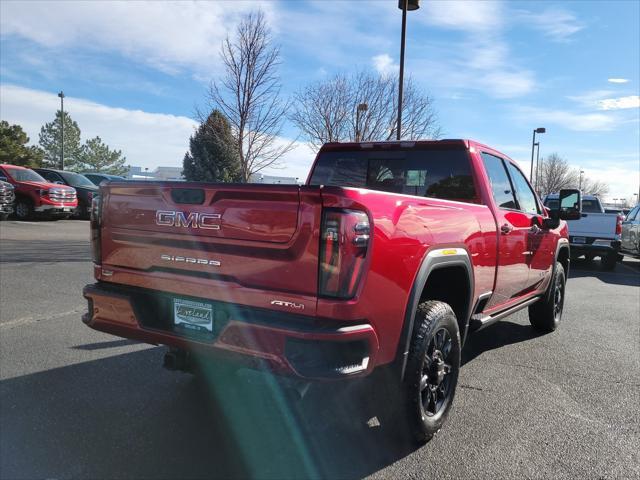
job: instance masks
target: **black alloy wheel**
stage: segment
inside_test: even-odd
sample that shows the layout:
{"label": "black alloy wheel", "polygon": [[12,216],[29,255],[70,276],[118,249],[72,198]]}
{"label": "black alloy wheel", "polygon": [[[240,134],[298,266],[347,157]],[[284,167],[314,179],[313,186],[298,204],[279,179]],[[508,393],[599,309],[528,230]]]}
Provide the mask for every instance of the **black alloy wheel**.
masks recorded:
{"label": "black alloy wheel", "polygon": [[432,338],[424,358],[422,377],[420,383],[420,391],[423,413],[428,416],[434,416],[441,412],[449,397],[451,386],[451,375],[452,367],[450,358],[452,347],[452,340],[450,334],[445,328],[441,328]]}
{"label": "black alloy wheel", "polygon": [[461,356],[461,344],[458,324],[455,314],[449,305],[443,302],[431,300],[419,304],[415,314],[413,335],[411,341],[403,382],[403,393],[408,424],[416,441],[421,444],[426,443],[440,430],[452,406],[459,373]]}
{"label": "black alloy wheel", "polygon": [[545,294],[542,298],[535,303],[529,306],[529,320],[533,327],[543,332],[552,332],[557,328],[561,320],[564,304],[565,296],[566,276],[564,268],[560,262],[556,262],[552,278]]}

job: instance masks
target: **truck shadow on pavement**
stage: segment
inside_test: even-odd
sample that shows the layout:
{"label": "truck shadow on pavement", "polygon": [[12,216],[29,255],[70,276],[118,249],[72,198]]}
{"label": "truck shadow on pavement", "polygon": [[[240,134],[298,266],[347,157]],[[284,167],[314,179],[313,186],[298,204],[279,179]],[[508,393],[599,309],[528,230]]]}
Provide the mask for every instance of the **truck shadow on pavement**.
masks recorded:
{"label": "truck shadow on pavement", "polygon": [[[5,380],[0,383],[0,470],[5,478],[359,478],[373,473],[414,452],[418,447],[409,440],[408,432],[393,419],[393,426],[377,420],[385,393],[377,391],[367,382],[332,383],[312,388],[303,399],[269,375],[243,370],[232,376],[214,371],[198,377],[161,369],[164,348],[150,348]],[[531,327],[508,322],[502,322],[473,335],[464,349],[463,364],[468,363],[485,351],[539,336]]]}
{"label": "truck shadow on pavement", "polygon": [[544,335],[529,325],[524,325],[512,322],[508,320],[502,320],[478,332],[470,333],[462,350],[462,355],[461,362],[462,366],[472,361],[480,355],[485,352],[512,344],[518,343],[534,339]]}
{"label": "truck shadow on pavement", "polygon": [[601,269],[598,261],[588,261],[581,259],[572,261],[570,269],[569,279],[575,278],[594,277],[605,283],[624,286],[640,286],[640,271],[638,262],[629,261],[619,262],[614,271],[605,271]]}
{"label": "truck shadow on pavement", "polygon": [[164,348],[151,348],[0,381],[0,469],[4,478],[312,478],[361,477],[376,471],[413,451],[415,447],[390,436],[381,427],[369,427],[361,408],[347,389],[331,387],[317,394],[311,392],[301,401],[267,375],[199,380],[190,375],[165,371],[160,367]]}

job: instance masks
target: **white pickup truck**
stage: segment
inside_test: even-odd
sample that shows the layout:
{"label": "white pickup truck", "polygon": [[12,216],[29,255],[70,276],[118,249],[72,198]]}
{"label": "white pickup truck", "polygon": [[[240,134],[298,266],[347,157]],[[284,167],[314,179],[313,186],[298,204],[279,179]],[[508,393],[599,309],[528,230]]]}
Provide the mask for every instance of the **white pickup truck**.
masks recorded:
{"label": "white pickup truck", "polygon": [[[591,195],[582,195],[582,218],[571,222],[569,226],[569,238],[571,250],[571,256],[575,258],[584,255],[587,260],[591,260],[595,257],[600,257],[603,268],[607,270],[613,270],[619,257],[621,242],[621,234],[623,217],[615,213],[606,213],[598,197]],[[544,205],[548,208],[552,209],[557,206],[558,194],[549,194],[544,201]]]}

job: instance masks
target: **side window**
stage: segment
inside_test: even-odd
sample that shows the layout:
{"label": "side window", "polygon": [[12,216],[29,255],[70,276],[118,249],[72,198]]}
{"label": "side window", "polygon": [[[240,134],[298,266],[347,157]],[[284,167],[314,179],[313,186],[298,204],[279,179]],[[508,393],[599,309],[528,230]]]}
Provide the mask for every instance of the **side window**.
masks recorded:
{"label": "side window", "polygon": [[493,196],[496,203],[499,208],[510,209],[516,209],[517,207],[512,187],[503,163],[502,159],[486,153],[481,154],[485,168],[490,180]]}
{"label": "side window", "polygon": [[626,221],[631,221],[635,220],[638,216],[638,212],[640,211],[640,207],[636,206],[627,216]]}
{"label": "side window", "polygon": [[58,181],[62,181],[61,180],[57,174],[53,172],[43,171],[38,173],[46,180],[52,183]]}
{"label": "side window", "polygon": [[519,169],[509,162],[505,162],[514,185],[519,206],[519,210],[532,214],[538,214],[540,213],[534,193],[526,179]]}

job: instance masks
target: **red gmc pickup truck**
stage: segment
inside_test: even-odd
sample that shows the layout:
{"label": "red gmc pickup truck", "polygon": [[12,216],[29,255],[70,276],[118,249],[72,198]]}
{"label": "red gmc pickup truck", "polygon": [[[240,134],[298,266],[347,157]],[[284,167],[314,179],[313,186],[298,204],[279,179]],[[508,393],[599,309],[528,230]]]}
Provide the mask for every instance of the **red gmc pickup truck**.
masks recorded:
{"label": "red gmc pickup truck", "polygon": [[173,182],[112,182],[102,186],[92,206],[91,227],[95,282],[83,289],[90,308],[82,319],[90,328],[145,342],[170,346],[165,366],[188,371],[193,359],[224,358],[305,380],[325,380],[365,376],[375,371],[391,372],[399,403],[390,411],[401,411],[418,441],[427,442],[440,428],[453,402],[460,364],[461,350],[467,335],[527,306],[533,327],[548,332],[557,328],[562,313],[570,253],[565,221],[580,217],[580,193],[576,190],[562,190],[557,210],[546,210],[517,165],[506,156],[482,144],[466,140],[327,144],[320,149],[306,185],[217,184]]}
{"label": "red gmc pickup truck", "polygon": [[19,166],[7,164],[0,164],[0,180],[10,182],[15,188],[15,216],[20,220],[27,220],[37,215],[41,215],[51,219],[64,219],[69,218],[78,205],[76,189],[68,186],[50,182],[31,169]]}

